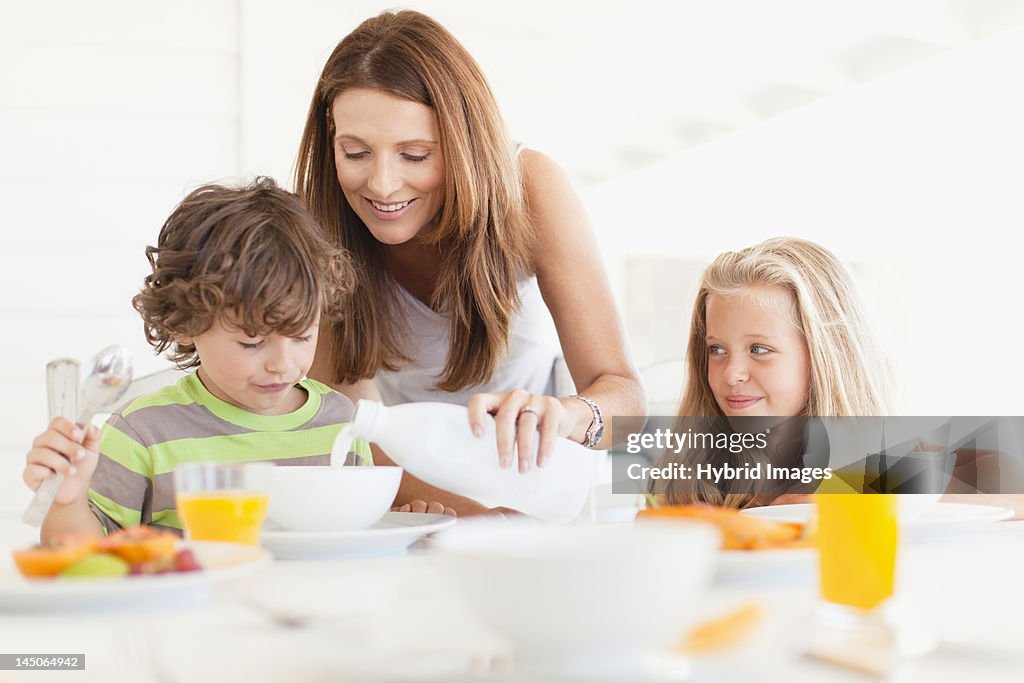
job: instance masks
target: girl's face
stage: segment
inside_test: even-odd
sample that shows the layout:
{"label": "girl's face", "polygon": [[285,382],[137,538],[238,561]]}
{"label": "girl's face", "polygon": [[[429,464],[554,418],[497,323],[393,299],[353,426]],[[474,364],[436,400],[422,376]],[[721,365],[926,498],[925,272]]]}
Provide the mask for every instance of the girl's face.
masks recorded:
{"label": "girl's face", "polygon": [[756,296],[733,296],[709,295],[706,302],[706,318],[708,358],[708,381],[717,403],[726,416],[796,416],[803,412],[808,401],[810,369],[808,349],[803,334],[789,322],[786,312],[792,305],[792,294],[778,285],[758,289]]}
{"label": "girl's face", "polygon": [[349,204],[379,242],[388,245],[404,244],[437,219],[444,197],[444,162],[441,152],[436,114],[430,107],[377,90],[369,89],[350,89],[335,97],[332,109],[335,133],[334,146],[338,181]]}

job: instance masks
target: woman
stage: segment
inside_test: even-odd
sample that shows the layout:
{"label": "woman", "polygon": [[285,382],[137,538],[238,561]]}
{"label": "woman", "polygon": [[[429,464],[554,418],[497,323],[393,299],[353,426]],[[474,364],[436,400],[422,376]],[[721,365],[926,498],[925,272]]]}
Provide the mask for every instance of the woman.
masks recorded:
{"label": "woman", "polygon": [[[486,413],[495,416],[501,467],[512,467],[516,451],[520,473],[545,464],[557,434],[598,449],[612,441],[603,428],[611,415],[643,415],[644,399],[585,211],[562,170],[542,154],[517,147],[510,140],[486,80],[475,61],[445,28],[421,13],[389,11],[367,20],[340,42],[325,65],[312,100],[298,156],[296,188],[328,233],[349,251],[360,270],[351,315],[324,332],[312,374],[353,398],[382,398],[388,403],[430,399],[468,404],[470,426],[479,436]],[[542,330],[549,313],[561,342],[561,352],[579,392],[577,396],[550,397],[552,371],[560,350],[544,343]],[[409,477],[396,500],[430,499],[453,500]],[[470,501],[458,500],[458,511],[473,509]]]}

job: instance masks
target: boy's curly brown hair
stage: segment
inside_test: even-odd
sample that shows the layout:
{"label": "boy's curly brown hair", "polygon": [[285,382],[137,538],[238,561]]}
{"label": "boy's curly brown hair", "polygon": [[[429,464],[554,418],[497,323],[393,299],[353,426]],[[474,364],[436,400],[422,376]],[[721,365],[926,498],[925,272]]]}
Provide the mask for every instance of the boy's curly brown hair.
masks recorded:
{"label": "boy's curly brown hair", "polygon": [[308,329],[320,313],[332,322],[341,316],[356,278],[347,255],[325,239],[318,224],[295,195],[278,187],[272,179],[261,177],[241,189],[209,184],[192,191],[175,209],[161,229],[156,247],[148,246],[145,252],[152,268],[140,292],[132,300],[133,306],[143,317],[146,337],[158,354],[168,350],[168,357],[184,369],[200,365],[194,345],[176,341],[175,336],[194,337],[206,332],[219,318],[255,337],[273,332],[295,336]]}

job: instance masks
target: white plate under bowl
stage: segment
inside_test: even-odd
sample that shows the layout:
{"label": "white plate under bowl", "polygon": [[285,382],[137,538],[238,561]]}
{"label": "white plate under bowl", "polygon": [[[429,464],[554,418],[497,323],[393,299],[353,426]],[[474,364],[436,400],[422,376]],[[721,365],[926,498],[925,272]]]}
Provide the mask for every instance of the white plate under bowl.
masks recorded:
{"label": "white plate under bowl", "polygon": [[262,548],[230,543],[194,541],[183,545],[193,549],[196,558],[203,567],[201,571],[142,576],[129,576],[113,578],[79,579],[26,579],[19,572],[7,552],[5,562],[0,562],[0,612],[38,612],[130,606],[134,608],[146,604],[178,602],[196,592],[206,589],[213,583],[246,575],[265,565],[272,559],[272,555]]}
{"label": "white plate under bowl", "polygon": [[440,514],[389,512],[371,528],[362,530],[330,532],[312,531],[289,531],[265,526],[262,532],[262,543],[279,559],[327,559],[349,557],[367,557],[401,553],[422,536],[449,527],[457,521],[454,517]]}

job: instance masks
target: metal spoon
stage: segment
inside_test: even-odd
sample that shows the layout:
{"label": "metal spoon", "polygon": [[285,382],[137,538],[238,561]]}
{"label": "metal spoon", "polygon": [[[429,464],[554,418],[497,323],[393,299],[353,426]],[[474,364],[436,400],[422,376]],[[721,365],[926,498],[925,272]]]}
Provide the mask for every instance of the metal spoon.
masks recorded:
{"label": "metal spoon", "polygon": [[132,380],[132,363],[130,350],[122,346],[110,346],[102,350],[93,358],[88,367],[86,376],[83,381],[80,397],[81,412],[79,413],[78,424],[88,426],[99,409],[116,402],[126,391]]}
{"label": "metal spoon", "polygon": [[[131,352],[123,346],[111,346],[103,349],[92,359],[87,369],[82,385],[78,403],[81,407],[78,415],[77,424],[87,429],[96,413],[101,408],[117,401],[124,393],[131,382],[132,374]],[[34,527],[41,526],[64,480],[64,476],[58,472],[53,478],[43,481],[22,517],[23,522]]]}

